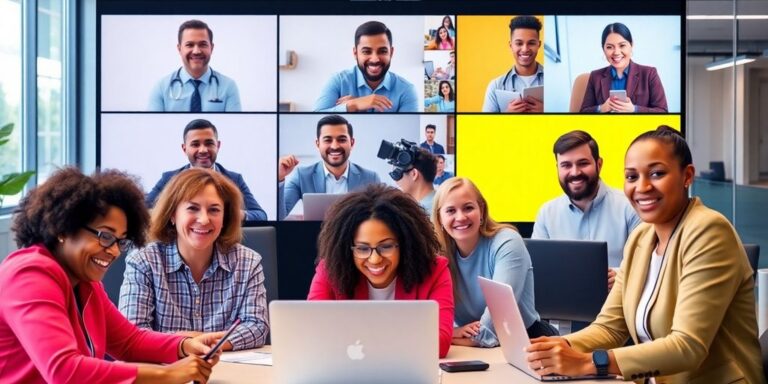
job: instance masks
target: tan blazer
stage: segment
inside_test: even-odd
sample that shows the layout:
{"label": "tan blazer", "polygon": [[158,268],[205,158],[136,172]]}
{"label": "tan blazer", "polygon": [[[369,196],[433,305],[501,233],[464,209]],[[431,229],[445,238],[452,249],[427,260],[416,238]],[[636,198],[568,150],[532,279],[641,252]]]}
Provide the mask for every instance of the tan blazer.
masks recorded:
{"label": "tan blazer", "polygon": [[635,380],[641,384],[646,377],[655,376],[657,383],[767,383],[762,371],[762,364],[756,324],[754,282],[744,249],[734,229],[725,217],[703,205],[698,198],[693,198],[669,243],[657,286],[651,297],[647,327],[654,341],[632,346],[622,347],[629,336],[638,344],[635,326],[635,316],[646,280],[653,250],[657,242],[653,225],[642,223],[635,229],[626,242],[623,261],[615,283],[596,321],[584,330],[565,337],[576,350],[587,352],[596,349],[612,349],[625,380]]}

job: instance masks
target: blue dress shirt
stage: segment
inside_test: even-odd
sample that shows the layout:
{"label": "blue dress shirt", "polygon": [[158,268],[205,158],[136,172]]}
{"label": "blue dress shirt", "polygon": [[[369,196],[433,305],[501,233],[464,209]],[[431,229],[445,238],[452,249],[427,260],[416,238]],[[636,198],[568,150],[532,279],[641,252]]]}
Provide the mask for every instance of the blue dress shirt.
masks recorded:
{"label": "blue dress shirt", "polygon": [[[336,101],[343,96],[351,96],[355,98],[376,94],[387,97],[392,103],[392,108],[384,112],[418,112],[418,102],[415,87],[405,79],[393,73],[388,71],[383,80],[376,89],[371,89],[366,82],[364,77],[359,68],[356,66],[350,69],[339,72],[332,77],[323,89],[320,96],[316,102],[314,110],[318,112],[332,112],[343,113],[348,111],[345,103],[336,106]],[[374,112],[371,108],[368,112]]]}
{"label": "blue dress shirt", "polygon": [[[486,92],[482,112],[502,112],[506,110],[506,106],[500,106],[494,90],[502,90],[520,92],[528,86],[520,77],[517,73],[514,65],[512,69],[505,74],[491,81],[488,86]],[[544,86],[543,71],[543,65],[537,63],[537,69],[534,80],[529,86]]]}
{"label": "blue dress shirt", "polygon": [[[195,88],[192,77],[183,67],[174,71],[168,76],[163,77],[154,87],[149,101],[148,111],[159,112],[189,112],[191,98]],[[202,112],[238,112],[242,111],[238,87],[234,81],[220,73],[213,71],[210,67],[198,80],[202,81],[199,86],[199,92],[201,96]]]}
{"label": "blue dress shirt", "polygon": [[455,100],[446,102],[442,96],[432,96],[434,97],[425,98],[424,103],[425,107],[432,105],[436,105],[436,112],[455,112]]}
{"label": "blue dress shirt", "polygon": [[442,184],[445,181],[450,178],[454,177],[453,173],[446,171],[444,171],[442,175],[438,176],[435,177],[433,184],[438,185]]}
{"label": "blue dress shirt", "polygon": [[608,186],[600,180],[597,194],[585,211],[575,206],[565,194],[546,203],[539,209],[531,238],[536,239],[552,239],[606,241],[608,249],[608,266],[614,268],[619,268],[623,255],[623,248],[630,233],[640,223],[640,219],[623,193]]}

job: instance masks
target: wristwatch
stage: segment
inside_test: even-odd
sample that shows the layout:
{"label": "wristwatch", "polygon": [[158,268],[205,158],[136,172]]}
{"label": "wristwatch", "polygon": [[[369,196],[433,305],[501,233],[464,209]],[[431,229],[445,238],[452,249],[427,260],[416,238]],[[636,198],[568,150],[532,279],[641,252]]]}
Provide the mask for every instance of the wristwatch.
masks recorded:
{"label": "wristwatch", "polygon": [[597,376],[606,376],[608,373],[609,364],[609,360],[608,351],[599,349],[593,351],[592,355],[592,359],[597,371]]}

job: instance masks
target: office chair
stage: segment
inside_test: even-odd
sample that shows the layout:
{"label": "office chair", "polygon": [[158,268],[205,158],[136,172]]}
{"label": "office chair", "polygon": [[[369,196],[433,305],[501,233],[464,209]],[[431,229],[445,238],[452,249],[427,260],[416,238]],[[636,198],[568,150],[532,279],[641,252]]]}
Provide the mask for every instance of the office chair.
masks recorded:
{"label": "office chair", "polygon": [[276,231],[274,227],[244,227],[242,244],[247,247],[259,253],[262,257],[261,262],[265,279],[265,283],[267,304],[278,297],[277,255],[276,236]]}
{"label": "office chair", "polygon": [[768,330],[760,336],[759,341],[761,351],[764,374],[768,379]]}
{"label": "office chair", "polygon": [[753,271],[753,279],[757,278],[756,277],[756,273],[758,266],[760,246],[757,244],[743,244],[749,263]]}
{"label": "office chair", "polygon": [[588,81],[590,73],[582,73],[575,78],[572,88],[569,111],[572,113],[576,112],[580,112]]}
{"label": "office chair", "polygon": [[111,263],[102,281],[105,290],[110,300],[118,307],[119,301],[120,289],[123,281],[125,268],[126,268],[126,262],[127,252],[124,252]]}

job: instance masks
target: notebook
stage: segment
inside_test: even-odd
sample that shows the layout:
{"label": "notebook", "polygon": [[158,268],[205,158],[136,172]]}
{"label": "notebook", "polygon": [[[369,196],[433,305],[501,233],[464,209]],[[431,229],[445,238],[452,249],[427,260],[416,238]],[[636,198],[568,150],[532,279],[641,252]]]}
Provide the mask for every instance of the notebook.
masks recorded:
{"label": "notebook", "polygon": [[439,345],[438,304],[431,300],[407,301],[280,301],[271,301],[269,308],[271,328],[273,365],[275,382],[281,384],[316,383],[373,383],[416,383],[435,384],[439,381],[438,361]]}

